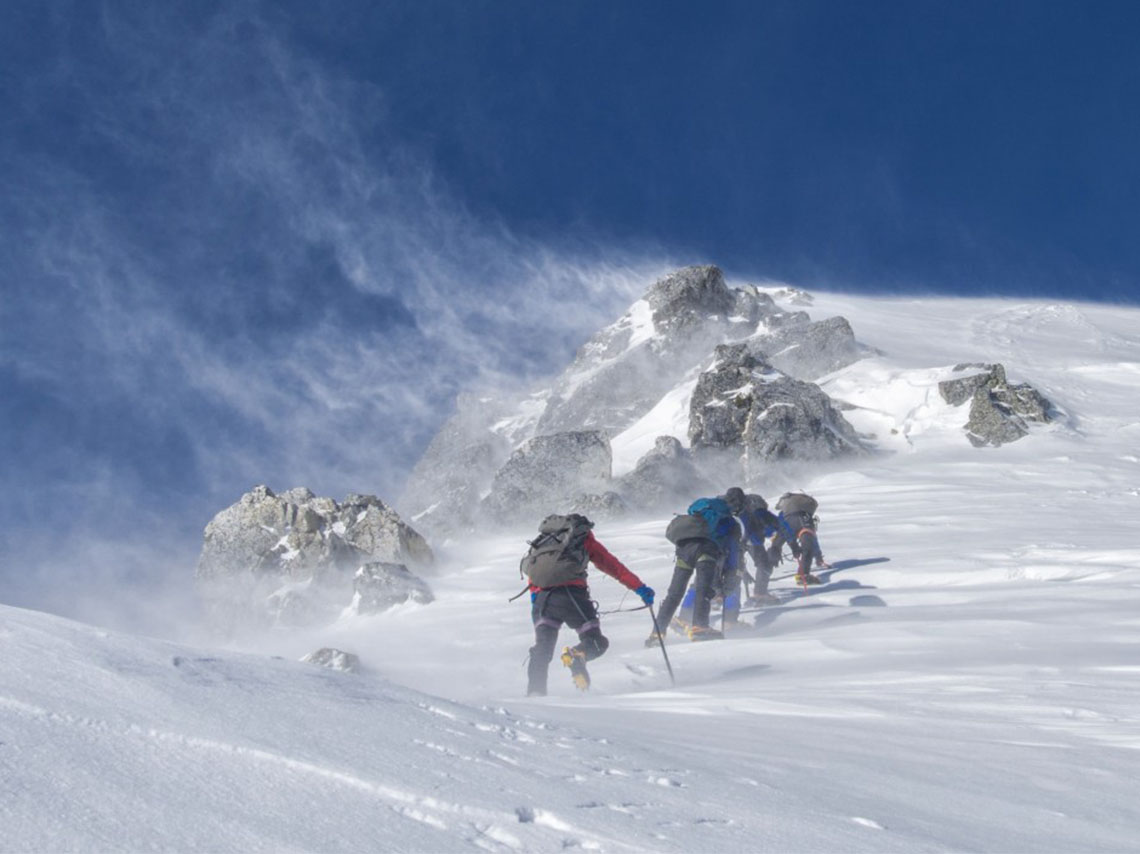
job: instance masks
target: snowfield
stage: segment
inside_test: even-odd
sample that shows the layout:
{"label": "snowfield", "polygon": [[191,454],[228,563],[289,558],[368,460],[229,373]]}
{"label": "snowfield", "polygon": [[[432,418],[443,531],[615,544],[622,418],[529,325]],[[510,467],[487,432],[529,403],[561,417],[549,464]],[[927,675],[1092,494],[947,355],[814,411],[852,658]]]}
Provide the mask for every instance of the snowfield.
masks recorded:
{"label": "snowfield", "polygon": [[[1125,852],[1140,847],[1140,308],[1000,300],[888,299],[816,294],[813,320],[841,313],[876,354],[820,380],[828,394],[858,408],[844,413],[881,453],[841,465],[763,472],[745,487],[770,498],[799,487],[819,497],[826,584],[804,597],[783,579],[784,604],[744,615],[754,627],[723,642],[667,645],[677,683],[671,686],[660,649],[642,646],[651,624],[646,611],[621,610],[602,617],[611,651],[591,666],[593,689],[579,694],[556,659],[548,698],[526,699],[524,661],[532,638],[526,601],[506,602],[521,586],[516,569],[531,529],[448,547],[433,585],[437,602],[216,649],[121,634],[43,614],[0,607],[0,851],[554,851],[569,848],[609,851]],[[1029,381],[1055,403],[1063,417],[1002,448],[973,449],[961,430],[968,413],[943,403],[936,389],[954,363],[1002,361],[1012,382]],[[597,525],[597,538],[663,596],[672,568],[661,518]],[[357,653],[366,667],[356,675],[322,669],[296,660],[322,645]],[[595,571],[591,589],[604,612],[641,605],[615,581]],[[615,448],[615,467],[628,466],[659,431],[645,418]],[[654,409],[662,433],[677,421],[677,399]]]}

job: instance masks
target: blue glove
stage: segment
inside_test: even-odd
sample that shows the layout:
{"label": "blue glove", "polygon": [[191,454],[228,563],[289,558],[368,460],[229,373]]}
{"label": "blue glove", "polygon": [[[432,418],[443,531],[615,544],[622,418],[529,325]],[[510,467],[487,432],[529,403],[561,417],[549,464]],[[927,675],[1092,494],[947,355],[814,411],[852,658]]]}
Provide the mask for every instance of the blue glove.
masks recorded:
{"label": "blue glove", "polygon": [[638,595],[647,606],[653,605],[654,599],[654,590],[648,586],[644,584],[634,591],[636,595]]}

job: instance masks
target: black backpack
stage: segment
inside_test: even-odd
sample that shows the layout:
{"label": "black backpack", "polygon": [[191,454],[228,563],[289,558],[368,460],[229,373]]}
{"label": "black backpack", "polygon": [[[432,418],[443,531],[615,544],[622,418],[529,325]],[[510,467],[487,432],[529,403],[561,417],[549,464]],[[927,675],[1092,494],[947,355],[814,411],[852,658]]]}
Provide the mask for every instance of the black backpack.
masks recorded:
{"label": "black backpack", "polygon": [[585,548],[585,541],[594,525],[587,517],[578,514],[548,516],[539,527],[539,535],[534,541],[529,541],[530,549],[520,562],[520,576],[526,576],[532,585],[541,588],[558,587],[587,576],[588,555]]}

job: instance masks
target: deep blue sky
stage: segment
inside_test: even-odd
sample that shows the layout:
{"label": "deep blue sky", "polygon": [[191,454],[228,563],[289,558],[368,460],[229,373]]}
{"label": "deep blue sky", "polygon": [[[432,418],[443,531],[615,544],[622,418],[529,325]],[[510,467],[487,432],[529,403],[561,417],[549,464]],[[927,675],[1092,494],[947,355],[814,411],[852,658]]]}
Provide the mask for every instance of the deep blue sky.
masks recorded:
{"label": "deep blue sky", "polygon": [[1140,6],[1134,3],[966,2],[577,3],[485,2],[27,2],[7,2],[0,40],[0,443],[4,461],[0,506],[0,599],[87,614],[68,582],[187,577],[203,523],[255,483],[397,497],[403,477],[461,388],[551,372],[667,265],[716,262],[734,276],[784,279],[806,287],[1140,301],[1140,59]]}
{"label": "deep blue sky", "polygon": [[1133,299],[1139,297],[1140,244],[1135,213],[1140,199],[1140,58],[1140,7],[1133,3],[970,2],[795,2],[531,4],[502,3],[404,4],[420,11],[339,17],[319,8],[289,22],[294,42],[329,66],[382,87],[393,124],[430,159],[473,210],[539,235],[586,231],[609,241],[649,239],[750,272],[862,288],[930,288],[950,293],[1023,293]]}

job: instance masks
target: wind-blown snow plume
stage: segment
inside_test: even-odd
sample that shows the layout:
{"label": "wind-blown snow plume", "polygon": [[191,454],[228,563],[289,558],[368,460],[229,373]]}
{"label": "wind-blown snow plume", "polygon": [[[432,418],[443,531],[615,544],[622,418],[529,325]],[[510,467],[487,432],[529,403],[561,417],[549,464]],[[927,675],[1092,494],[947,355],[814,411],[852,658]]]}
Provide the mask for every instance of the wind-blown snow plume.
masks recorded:
{"label": "wind-blown snow plume", "polygon": [[7,280],[0,315],[0,385],[9,401],[0,429],[10,467],[0,515],[0,542],[22,579],[18,597],[8,572],[0,577],[0,596],[31,603],[50,575],[58,585],[59,562],[28,546],[38,530],[84,577],[89,544],[135,537],[146,508],[162,507],[149,537],[189,566],[195,539],[210,515],[259,481],[283,488],[304,484],[324,493],[371,492],[391,496],[459,390],[489,379],[536,376],[564,361],[587,333],[612,316],[659,266],[595,246],[543,244],[474,218],[433,173],[430,159],[405,143],[385,119],[385,92],[311,61],[271,10],[250,4],[216,13],[108,6],[81,23],[56,14],[59,37],[82,23],[90,32],[55,63],[22,79],[13,101],[33,129],[45,108],[67,109],[83,129],[72,142],[35,148],[12,142],[0,150],[7,191],[0,205],[0,252]]}

